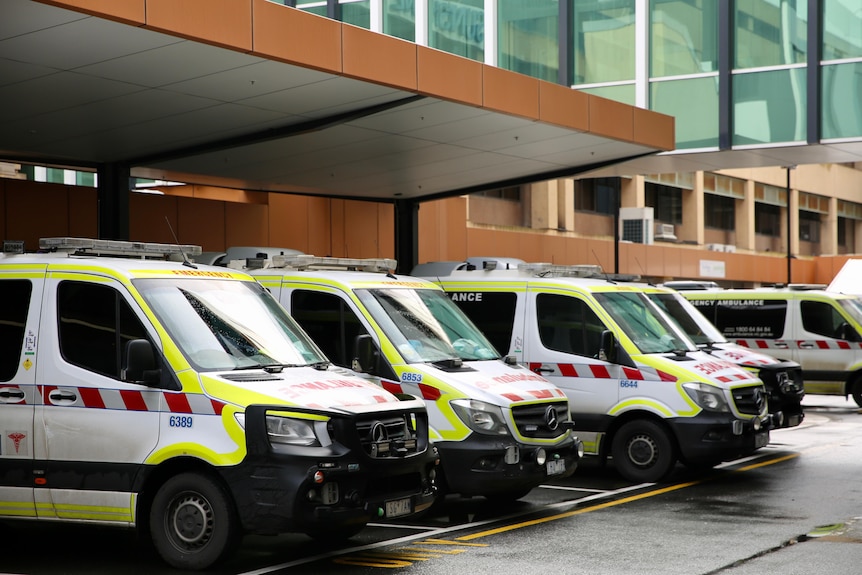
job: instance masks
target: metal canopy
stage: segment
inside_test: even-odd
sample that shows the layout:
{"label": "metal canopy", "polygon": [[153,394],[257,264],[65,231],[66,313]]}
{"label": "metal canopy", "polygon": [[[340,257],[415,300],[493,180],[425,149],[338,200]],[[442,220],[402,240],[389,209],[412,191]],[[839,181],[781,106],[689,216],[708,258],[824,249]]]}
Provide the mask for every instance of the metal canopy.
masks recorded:
{"label": "metal canopy", "polygon": [[[661,151],[661,147],[526,117],[273,59],[153,29],[149,26],[109,19],[29,0],[3,0],[0,18],[0,159],[93,168],[111,162],[130,166],[132,176],[264,191],[290,192],[362,199],[419,199],[513,182],[555,177]],[[69,4],[99,5],[82,0],[70,0]]]}

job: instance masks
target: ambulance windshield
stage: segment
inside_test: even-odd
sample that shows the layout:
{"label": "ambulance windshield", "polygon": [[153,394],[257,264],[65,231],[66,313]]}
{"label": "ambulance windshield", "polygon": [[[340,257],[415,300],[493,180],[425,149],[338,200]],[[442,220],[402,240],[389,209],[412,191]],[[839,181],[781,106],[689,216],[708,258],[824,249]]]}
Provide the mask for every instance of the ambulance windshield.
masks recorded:
{"label": "ambulance windshield", "polygon": [[698,309],[682,296],[677,293],[649,293],[648,297],[662,309],[697,345],[709,346],[719,343],[728,343],[727,339],[709,321]]}
{"label": "ambulance windshield", "polygon": [[626,333],[642,353],[666,353],[684,351],[696,351],[697,349],[693,342],[667,319],[643,293],[627,292],[595,293],[596,299]]}
{"label": "ambulance windshield", "polygon": [[250,369],[267,367],[316,365],[328,362],[324,356],[286,312],[263,287],[254,282],[206,278],[202,279],[146,279],[134,280],[135,285],[186,358],[200,371],[219,370]]}
{"label": "ambulance windshield", "polygon": [[486,338],[457,306],[441,291],[426,289],[385,288],[379,289],[356,290],[357,295],[407,362],[411,363],[444,361],[459,358],[465,361],[498,359],[500,355]]}

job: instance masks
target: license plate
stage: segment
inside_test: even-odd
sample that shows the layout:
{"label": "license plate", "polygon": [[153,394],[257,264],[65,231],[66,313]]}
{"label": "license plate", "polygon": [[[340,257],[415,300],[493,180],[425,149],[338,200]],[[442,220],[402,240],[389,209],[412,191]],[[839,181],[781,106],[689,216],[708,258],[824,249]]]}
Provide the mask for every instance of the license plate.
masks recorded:
{"label": "license plate", "polygon": [[560,459],[546,462],[546,468],[548,476],[555,475],[564,473],[566,468],[565,460]]}
{"label": "license plate", "polygon": [[385,514],[387,518],[397,517],[410,514],[412,510],[411,501],[410,497],[396,500],[386,501],[385,504]]}
{"label": "license plate", "polygon": [[759,448],[763,447],[767,445],[769,440],[769,432],[760,433],[755,435],[755,448]]}

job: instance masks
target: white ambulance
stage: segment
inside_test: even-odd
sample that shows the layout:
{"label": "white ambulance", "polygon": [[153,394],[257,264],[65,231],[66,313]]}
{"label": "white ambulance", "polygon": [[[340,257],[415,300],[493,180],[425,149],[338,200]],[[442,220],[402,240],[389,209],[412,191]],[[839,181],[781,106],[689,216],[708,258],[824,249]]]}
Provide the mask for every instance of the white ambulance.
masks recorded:
{"label": "white ambulance", "polygon": [[725,337],[741,346],[767,353],[776,357],[797,362],[802,366],[805,393],[850,396],[862,408],[862,301],[858,296],[826,290],[824,285],[796,284],[744,289],[725,289],[703,286],[696,282],[669,282],[665,284],[678,290],[719,329]]}
{"label": "white ambulance", "polygon": [[518,362],[549,379],[567,393],[577,434],[584,440],[586,453],[612,458],[616,469],[630,481],[655,482],[667,476],[678,460],[699,468],[751,453],[767,444],[772,420],[768,413],[767,395],[762,381],[750,372],[703,352],[645,295],[646,284],[568,276],[596,273],[596,266],[556,266],[548,264],[500,264],[494,257],[487,266],[464,265],[452,272],[452,265],[424,264],[414,268],[413,274],[437,281],[498,348],[514,355]]}
{"label": "white ambulance", "polygon": [[428,437],[427,412],[421,400],[395,396],[332,365],[275,300],[250,276],[233,270],[167,261],[166,256],[197,255],[199,247],[69,238],[48,238],[39,242],[44,253],[0,256],[0,384],[0,518],[89,523],[136,528],[150,537],[157,553],[174,568],[203,569],[228,556],[245,533],[272,534],[295,531],[332,539],[354,534],[372,519],[404,516],[427,509],[433,502],[436,455]]}
{"label": "white ambulance", "polygon": [[[564,393],[541,376],[505,360],[437,285],[420,279],[391,274],[397,263],[390,259],[319,258],[309,255],[273,256],[267,267],[248,272],[270,290],[334,363],[368,375],[392,393],[407,393],[424,398],[428,410],[432,439],[440,454],[439,486],[442,492],[504,500],[518,499],[546,480],[568,476],[575,471],[583,446],[571,431],[568,402]],[[230,265],[245,266],[241,260]]]}

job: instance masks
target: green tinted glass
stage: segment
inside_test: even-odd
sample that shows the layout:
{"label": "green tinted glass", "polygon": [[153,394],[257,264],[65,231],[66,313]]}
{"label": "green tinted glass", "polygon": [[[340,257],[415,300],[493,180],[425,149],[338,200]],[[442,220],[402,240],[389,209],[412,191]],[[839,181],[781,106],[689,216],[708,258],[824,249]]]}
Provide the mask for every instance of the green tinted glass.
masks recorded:
{"label": "green tinted glass", "polygon": [[652,0],[650,7],[650,75],[654,77],[682,75],[717,71],[717,26],[718,22],[717,5],[718,0]]}
{"label": "green tinted glass", "polygon": [[718,77],[701,77],[691,79],[655,82],[650,85],[650,109],[675,117],[676,148],[701,148],[718,146]]}
{"label": "green tinted glass", "polygon": [[735,35],[735,69],[785,65],[805,62],[807,54],[807,0],[737,0],[734,13]]}
{"label": "green tinted glass", "polygon": [[733,145],[739,145],[799,141],[806,140],[806,71],[803,67],[794,69],[733,75],[733,122],[734,126]]}
{"label": "green tinted glass", "polygon": [[498,21],[499,67],[549,81],[556,82],[558,74],[558,17],[559,11],[558,0],[498,0]]}
{"label": "green tinted glass", "polygon": [[428,0],[429,40],[429,46],[454,54],[480,61],[484,61],[484,0]]}
{"label": "green tinted glass", "polygon": [[356,2],[341,2],[341,20],[346,23],[361,27],[366,29],[370,29],[370,13],[369,0],[363,0]]}
{"label": "green tinted glass", "polygon": [[837,65],[822,66],[822,135],[823,139],[854,137],[862,137],[862,100],[859,95],[862,94],[862,62]]}
{"label": "green tinted glass", "polygon": [[635,76],[635,0],[613,0],[605,2],[588,1],[574,2],[573,26],[574,34],[574,82],[578,84],[633,80]]}
{"label": "green tinted glass", "polygon": [[630,105],[635,106],[636,97],[634,84],[627,84],[623,85],[607,86],[581,89],[583,92],[613,100]]}
{"label": "green tinted glass", "polygon": [[383,33],[409,41],[415,41],[415,4],[414,0],[383,0]]}
{"label": "green tinted glass", "polygon": [[823,60],[829,60],[862,57],[862,3],[858,0],[824,0],[822,18],[823,24]]}

